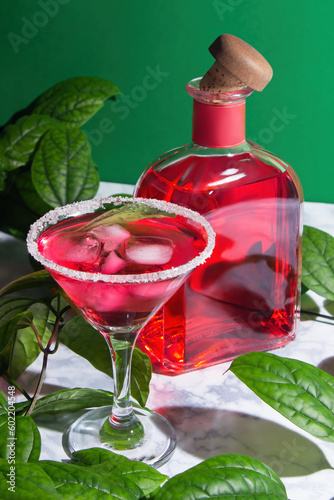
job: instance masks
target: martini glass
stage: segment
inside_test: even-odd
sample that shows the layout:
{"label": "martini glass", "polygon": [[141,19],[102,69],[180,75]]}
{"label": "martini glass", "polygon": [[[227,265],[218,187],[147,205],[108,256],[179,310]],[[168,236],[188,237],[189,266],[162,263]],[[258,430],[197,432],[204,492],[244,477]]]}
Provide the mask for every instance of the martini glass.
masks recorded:
{"label": "martini glass", "polygon": [[193,269],[204,262],[211,255],[215,237],[212,228],[204,218],[195,212],[168,202],[141,198],[110,197],[97,200],[79,202],[52,210],[32,225],[27,238],[27,244],[30,254],[46,268],[62,288],[87,321],[103,335],[110,350],[114,381],[114,395],[112,407],[100,408],[90,410],[73,423],[64,436],[64,446],[68,454],[83,448],[102,447],[136,460],[140,460],[157,467],[166,462],[173,452],[176,444],[175,431],[169,422],[159,414],[133,405],[130,390],[131,362],[133,350],[137,336],[144,325],[183,283]]}

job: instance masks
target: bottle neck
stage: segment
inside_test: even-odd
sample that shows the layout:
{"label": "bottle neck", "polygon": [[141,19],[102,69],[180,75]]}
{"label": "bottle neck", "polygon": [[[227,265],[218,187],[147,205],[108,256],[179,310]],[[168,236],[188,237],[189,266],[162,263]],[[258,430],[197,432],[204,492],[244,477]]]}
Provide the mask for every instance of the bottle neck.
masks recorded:
{"label": "bottle neck", "polygon": [[193,114],[193,128],[192,139],[195,144],[210,148],[227,148],[239,145],[245,141],[245,100],[234,103],[224,104],[223,105],[206,103],[194,99]]}

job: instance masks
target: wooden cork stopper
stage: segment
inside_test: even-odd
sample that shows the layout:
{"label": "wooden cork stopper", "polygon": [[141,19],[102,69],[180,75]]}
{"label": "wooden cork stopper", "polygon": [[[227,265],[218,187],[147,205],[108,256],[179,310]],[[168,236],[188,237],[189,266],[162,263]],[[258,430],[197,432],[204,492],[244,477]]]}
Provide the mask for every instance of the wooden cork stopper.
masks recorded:
{"label": "wooden cork stopper", "polygon": [[246,86],[258,91],[262,91],[272,78],[273,72],[271,66],[263,56],[255,49],[247,43],[240,39],[230,34],[223,34],[215,40],[209,48],[210,52],[216,60],[214,64],[204,76],[200,83],[201,90],[216,92],[226,92],[236,90]]}
{"label": "wooden cork stopper", "polygon": [[217,61],[213,65],[204,76],[201,80],[200,85],[200,89],[211,92],[224,92],[238,90],[245,87],[245,83],[237,78],[228,70]]}

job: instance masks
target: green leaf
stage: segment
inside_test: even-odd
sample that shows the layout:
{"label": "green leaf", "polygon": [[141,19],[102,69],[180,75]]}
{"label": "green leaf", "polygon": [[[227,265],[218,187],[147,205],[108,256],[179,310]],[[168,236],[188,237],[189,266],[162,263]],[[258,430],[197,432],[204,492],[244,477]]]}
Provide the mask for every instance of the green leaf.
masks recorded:
{"label": "green leaf", "polygon": [[31,171],[29,170],[21,173],[15,178],[15,186],[17,190],[18,196],[26,205],[31,210],[35,213],[35,221],[38,215],[43,215],[50,210],[52,207],[43,201],[37,192],[33,184],[31,176]]}
{"label": "green leaf", "polygon": [[[2,327],[9,321],[17,315],[27,310],[30,306],[36,302],[36,299],[32,298],[24,297],[7,297],[0,300],[0,332]],[[0,335],[0,339],[3,337]]]}
{"label": "green leaf", "polygon": [[110,392],[96,389],[82,388],[75,388],[71,389],[63,389],[42,397],[38,399],[35,407],[31,414],[34,417],[44,414],[55,414],[63,412],[72,412],[87,408],[96,407],[111,406],[113,401],[113,394]]}
{"label": "green leaf", "polygon": [[[88,360],[95,368],[112,377],[112,367],[109,349],[105,340],[101,334],[84,320],[81,316],[76,316],[67,322],[64,326],[61,332],[61,342],[77,354]],[[151,363],[149,357],[138,349],[135,348],[132,361],[131,388],[132,397],[136,399],[141,406],[145,406],[149,393],[149,386],[152,370]]]}
{"label": "green leaf", "polygon": [[9,348],[9,344],[13,344],[14,340],[12,339],[17,335],[17,330],[26,326],[22,326],[22,322],[30,322],[32,319],[32,313],[29,313],[29,311],[22,311],[12,317],[0,327],[0,338],[1,342],[0,347],[0,352],[1,356],[4,356],[5,350],[7,352]]}
{"label": "green leaf", "polygon": [[8,170],[12,170],[24,165],[30,160],[33,153],[38,142],[45,133],[50,129],[61,125],[61,122],[47,115],[34,114],[21,117],[13,124],[5,125],[1,139],[4,148],[3,153],[5,155],[6,169]]}
{"label": "green leaf", "polygon": [[[16,339],[13,347],[8,374],[15,380],[21,375],[30,364],[32,364],[41,352],[37,339],[32,327],[29,326],[22,329],[16,334]],[[35,303],[30,306],[28,310],[33,316],[33,322],[36,329],[42,342],[43,346],[45,346],[51,335],[53,326],[56,318],[47,305],[40,303]]]}
{"label": "green leaf", "polygon": [[137,497],[123,485],[119,483],[118,478],[106,478],[94,471],[87,468],[72,464],[48,461],[42,461],[38,464],[52,480],[56,487],[58,492],[61,496],[62,500],[87,499],[111,500],[115,499],[120,500],[137,500]]}
{"label": "green leaf", "polygon": [[71,458],[71,463],[80,463],[86,466],[97,466],[106,463],[110,465],[110,471],[113,468],[125,463],[129,460],[128,458],[119,454],[114,453],[106,449],[100,448],[89,448],[87,449],[83,449],[72,453]]}
{"label": "green leaf", "polygon": [[230,370],[256,394],[264,401],[300,428],[325,441],[334,442],[334,377],[319,369],[307,363],[298,360],[280,357],[270,353],[254,352],[237,357],[231,364]]}
{"label": "green leaf", "polygon": [[4,375],[7,371],[10,365],[10,361],[16,337],[17,330],[17,326],[20,321],[27,313],[28,308],[35,302],[35,299],[18,297],[8,297],[10,298],[5,298],[0,301],[0,374]]}
{"label": "green leaf", "polygon": [[304,226],[303,232],[302,269],[302,282],[307,288],[328,299],[334,300],[334,238],[327,233],[309,226]]}
{"label": "green leaf", "polygon": [[[5,297],[0,302],[0,373],[7,378],[16,380],[24,371],[39,355],[41,351],[39,344],[31,324],[36,330],[44,347],[50,338],[56,319],[49,306],[36,299],[27,299],[24,297]],[[31,279],[34,283],[35,276]],[[40,277],[35,279],[40,281]],[[26,278],[29,283],[30,278]],[[57,301],[59,297],[53,300]],[[54,309],[58,309],[55,305]]]}
{"label": "green leaf", "polygon": [[[30,402],[27,400],[25,400],[20,402],[14,403],[15,409],[15,414],[18,416],[24,416],[30,405]],[[0,415],[2,415],[5,413],[1,408]]]}
{"label": "green leaf", "polygon": [[43,269],[43,270],[38,271],[21,277],[4,286],[0,291],[0,297],[16,292],[31,288],[49,287],[58,287],[57,283],[54,280],[49,273],[49,272]]}
{"label": "green leaf", "polygon": [[22,322],[32,321],[32,314],[27,311],[23,311],[12,318],[7,322],[1,326],[0,331],[1,346],[0,349],[0,374],[7,377],[10,371],[12,366],[12,362],[13,354],[18,334],[20,328],[23,328]]}
{"label": "green leaf", "polygon": [[0,300],[0,373],[16,380],[31,363],[37,358],[41,351],[33,329],[29,325],[33,321],[42,342],[44,346],[49,339],[55,319],[53,314],[46,305],[34,299],[22,297],[6,297]]}
{"label": "green leaf", "polygon": [[42,139],[33,160],[31,173],[33,184],[37,192],[43,201],[52,207],[60,206],[76,201],[93,198],[96,193],[99,183],[99,178],[96,166],[92,163],[89,141],[83,132],[78,129],[55,129],[47,132]]}
{"label": "green leaf", "polygon": [[7,173],[6,171],[8,168],[8,162],[4,154],[4,146],[3,146],[0,141],[0,192],[4,191],[6,184]]}
{"label": "green leaf", "polygon": [[287,500],[286,490],[279,478],[268,466],[254,459],[241,455],[227,454],[208,459],[194,467],[168,480],[154,497],[154,500],[197,500],[211,498],[227,498],[231,500]]}
{"label": "green leaf", "polygon": [[26,462],[31,462],[38,461],[40,456],[41,448],[41,438],[37,427],[34,421],[31,417],[22,416],[18,416],[16,419],[16,430],[15,457],[17,461]]}
{"label": "green leaf", "polygon": [[7,437],[9,437],[8,412],[4,414],[0,415],[0,458],[6,459],[8,458]]}
{"label": "green leaf", "polygon": [[[2,459],[0,462],[0,496],[1,500],[31,500],[43,499],[44,500],[53,500],[62,498],[58,493],[50,477],[35,463],[22,463],[18,462],[14,464],[9,464],[7,460]],[[15,475],[14,486],[7,482],[10,477],[8,475],[11,471],[10,467],[14,467]],[[7,488],[15,488],[11,490]]]}
{"label": "green leaf", "polygon": [[31,113],[45,114],[52,116],[66,123],[66,125],[74,127],[79,127],[88,121],[103,105],[104,100],[108,99],[115,95],[120,93],[119,89],[112,83],[103,79],[91,77],[76,77],[60,82],[45,92],[34,102],[30,108]]}
{"label": "green leaf", "polygon": [[149,356],[141,351],[140,349],[134,348],[132,360],[131,381],[131,394],[134,399],[143,407],[145,406],[149,395],[149,386],[152,374],[152,365]]}
{"label": "green leaf", "polygon": [[104,449],[98,448],[89,448],[91,449],[81,450],[71,455],[72,459],[70,463],[88,468],[88,470],[93,471],[99,474],[103,477],[110,478],[117,481],[117,483],[127,488],[136,498],[141,499],[144,495],[144,494],[140,487],[129,477],[114,472],[118,462],[117,457],[115,460],[114,458],[116,454]]}
{"label": "green leaf", "polygon": [[[8,181],[9,189],[0,194],[0,213],[5,215],[0,217],[0,229],[14,236],[24,240],[31,224],[36,221],[37,215],[23,201],[19,195],[13,183],[15,180],[16,175],[8,175]],[[9,173],[10,174],[16,174],[17,170]]]}
{"label": "green leaf", "polygon": [[0,390],[0,414],[5,413],[7,412],[8,404],[7,396],[6,396],[4,392]]}
{"label": "green leaf", "polygon": [[[104,204],[103,213],[86,224],[85,228],[87,231],[99,226],[103,225],[107,226],[115,224],[119,224],[138,221],[138,220],[147,217],[152,218],[171,217],[169,218],[175,217],[175,214],[163,211],[145,204],[146,203],[137,203],[127,202],[125,196],[124,198],[123,205],[116,204],[116,208],[114,203]],[[105,211],[109,204],[112,208],[106,211]]]}
{"label": "green leaf", "polygon": [[[0,426],[1,430],[0,437],[0,458],[8,459],[8,460],[15,456],[15,462],[31,462],[36,461],[39,459],[41,448],[41,440],[39,432],[34,420],[30,417],[19,416],[15,415],[15,412],[9,412],[8,414],[0,416]],[[12,453],[9,445],[13,446]]]}
{"label": "green leaf", "polygon": [[106,477],[112,477],[115,475],[120,475],[129,480],[130,480],[129,487],[136,483],[146,496],[154,491],[166,480],[168,476],[162,474],[151,466],[141,462],[131,460],[121,455],[115,454],[110,451],[99,448],[90,448],[92,449],[81,450],[72,454],[72,463],[79,463],[88,466],[100,474]]}
{"label": "green leaf", "polygon": [[112,377],[112,370],[110,353],[106,342],[102,335],[94,328],[81,316],[78,315],[66,322],[66,323],[62,329],[60,338],[61,342],[74,352],[87,360],[97,369],[111,377]]}

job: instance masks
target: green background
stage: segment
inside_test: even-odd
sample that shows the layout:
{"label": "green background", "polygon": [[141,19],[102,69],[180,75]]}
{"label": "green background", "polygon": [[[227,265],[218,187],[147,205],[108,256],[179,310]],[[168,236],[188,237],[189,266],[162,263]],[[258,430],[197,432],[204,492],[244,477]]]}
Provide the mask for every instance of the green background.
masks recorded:
{"label": "green background", "polygon": [[332,93],[334,38],[333,34],[334,2],[327,0],[316,1],[306,0],[122,0],[41,0],[37,1],[17,0],[10,2],[2,0],[0,7],[1,31],[1,92],[0,97],[1,123],[6,122],[15,111],[24,107],[45,90],[60,81],[75,76],[95,76],[111,80],[123,91],[124,100],[113,106],[110,100],[83,128],[91,140],[94,161],[98,164],[101,180],[128,183],[134,183],[148,163],[162,152],[190,141],[192,102],[184,89],[186,82],[205,73],[214,61],[206,49],[220,33],[231,33],[249,42],[268,59],[274,70],[274,79],[262,93],[255,92],[247,101],[247,137],[282,157],[292,165],[301,180],[306,201],[334,202],[333,187],[332,136],[333,97]]}

